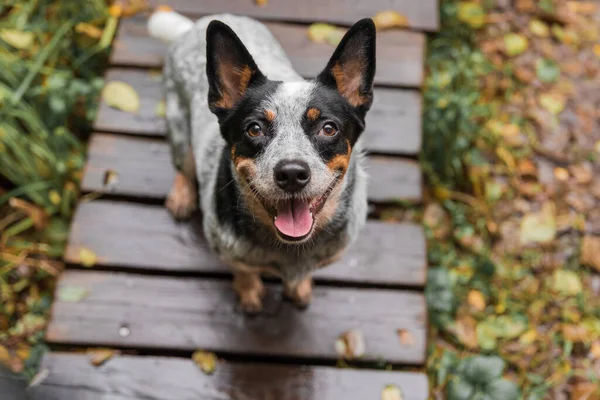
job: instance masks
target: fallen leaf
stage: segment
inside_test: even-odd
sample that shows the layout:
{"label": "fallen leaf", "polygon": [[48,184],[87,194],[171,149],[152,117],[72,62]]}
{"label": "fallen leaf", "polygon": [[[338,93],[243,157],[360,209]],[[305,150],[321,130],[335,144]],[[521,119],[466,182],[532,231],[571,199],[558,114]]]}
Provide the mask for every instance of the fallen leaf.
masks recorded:
{"label": "fallen leaf", "polygon": [[586,162],[581,164],[571,165],[570,169],[575,179],[579,184],[586,185],[592,182],[594,175],[593,167],[591,163]]}
{"label": "fallen leaf", "polygon": [[524,345],[527,346],[533,343],[537,338],[537,331],[534,329],[529,329],[529,330],[523,333],[519,339],[519,342]]}
{"label": "fallen leaf", "polygon": [[583,286],[580,278],[577,273],[567,270],[556,270],[553,275],[549,279],[549,285],[550,289],[557,293],[567,296],[573,296],[579,294],[583,290]]}
{"label": "fallen leaf", "polygon": [[[590,355],[591,355],[593,359],[600,360],[600,340],[597,340],[593,342],[590,349]],[[1,359],[0,357],[0,361],[1,363]]]}
{"label": "fallen leaf", "polygon": [[255,4],[260,7],[264,7],[264,6],[268,5],[268,0],[255,0]]}
{"label": "fallen leaf", "polygon": [[562,330],[563,336],[568,340],[574,343],[581,343],[588,342],[589,338],[587,329],[582,325],[570,324],[562,324]]}
{"label": "fallen leaf", "polygon": [[97,260],[97,255],[92,251],[84,247],[81,247],[79,251],[79,258],[82,265],[86,267],[92,267],[96,264]]}
{"label": "fallen leaf", "polygon": [[485,299],[483,295],[480,291],[474,290],[470,290],[468,294],[467,300],[469,305],[475,310],[481,312],[485,310],[486,304]]}
{"label": "fallen leaf", "polygon": [[570,175],[567,169],[560,167],[556,167],[553,172],[556,179],[563,182],[568,180]]}
{"label": "fallen leaf", "polygon": [[593,47],[593,52],[599,59],[600,57],[600,44],[595,44]]}
{"label": "fallen leaf", "polygon": [[566,103],[566,99],[564,95],[555,92],[553,93],[545,93],[541,94],[538,98],[540,106],[541,106],[546,110],[552,114],[556,115],[561,113],[565,109]]}
{"label": "fallen leaf", "polygon": [[545,83],[552,83],[557,81],[560,75],[560,68],[557,63],[552,60],[548,59],[538,59],[536,63],[536,73],[539,80]]}
{"label": "fallen leaf", "polygon": [[18,49],[26,49],[31,47],[33,43],[34,39],[34,32],[27,32],[14,29],[2,29],[0,32],[0,39],[14,47]]}
{"label": "fallen leaf", "polygon": [[335,343],[336,353],[337,351],[338,356],[348,359],[360,358],[365,354],[366,350],[366,346],[364,336],[361,330],[356,329],[352,329],[345,332],[338,337]]}
{"label": "fallen leaf", "polygon": [[404,329],[398,329],[397,332],[400,342],[402,346],[412,346],[415,344],[415,340],[413,336],[408,330]]}
{"label": "fallen leaf", "polygon": [[437,203],[433,202],[426,206],[423,216],[423,224],[431,229],[433,234],[436,239],[441,240],[447,238],[450,232],[451,224],[450,218],[442,206]]}
{"label": "fallen leaf", "polygon": [[194,362],[205,374],[210,375],[214,373],[216,369],[217,365],[217,358],[215,354],[210,352],[206,352],[201,350],[198,350],[193,353],[192,358]]}
{"label": "fallen leaf", "polygon": [[97,367],[102,365],[105,363],[118,353],[116,350],[104,348],[98,348],[94,349],[87,349],[87,357],[91,364]]}
{"label": "fallen leaf", "polygon": [[521,222],[520,231],[520,241],[523,245],[531,243],[548,243],[555,239],[557,229],[555,217],[555,209],[554,204],[550,202],[546,202],[540,211],[535,213],[529,213],[524,216]]}
{"label": "fallen leaf", "polygon": [[478,341],[476,329],[477,329],[477,321],[472,317],[467,315],[463,315],[457,319],[455,325],[450,329],[455,335],[460,342],[466,346],[471,349],[476,349],[478,346]]}
{"label": "fallen leaf", "polygon": [[325,41],[332,46],[336,46],[340,43],[344,36],[346,32],[342,29],[335,29],[337,30],[331,32],[325,37]]}
{"label": "fallen leaf", "polygon": [[155,109],[155,114],[157,117],[164,118],[166,114],[166,104],[164,100],[162,100],[158,102]]}
{"label": "fallen leaf", "polygon": [[539,20],[535,19],[534,19],[529,22],[529,30],[536,36],[545,38],[550,36],[550,30],[547,24]]}
{"label": "fallen leaf", "polygon": [[109,169],[105,171],[103,181],[103,185],[105,190],[110,192],[116,189],[117,186],[119,182],[119,176],[117,172]]}
{"label": "fallen leaf", "polygon": [[504,36],[504,45],[506,54],[511,57],[519,55],[526,51],[529,45],[527,38],[523,35],[515,33],[509,33]]}
{"label": "fallen leaf", "polygon": [[404,28],[408,26],[409,22],[407,17],[395,11],[391,10],[388,10],[377,13],[373,18],[373,21],[375,25],[377,30],[384,30],[396,28]]}
{"label": "fallen leaf", "polygon": [[125,111],[135,113],[139,111],[140,105],[139,95],[132,86],[124,82],[118,81],[112,81],[107,83],[102,91],[102,98],[111,107]]}
{"label": "fallen leaf", "polygon": [[458,11],[457,16],[458,20],[467,24],[476,29],[481,27],[485,24],[486,16],[485,12],[483,8],[480,4],[468,1],[462,1],[458,3]]}
{"label": "fallen leaf", "polygon": [[401,392],[400,388],[395,385],[386,385],[382,391],[381,398],[381,400],[403,400],[402,392]]}
{"label": "fallen leaf", "polygon": [[80,22],[75,27],[75,32],[83,34],[94,39],[100,39],[103,33],[103,30],[99,28],[94,25],[88,23]]}
{"label": "fallen leaf", "polygon": [[11,358],[9,353],[5,346],[0,345],[0,365],[4,365],[8,366],[9,363]]}
{"label": "fallen leaf", "polygon": [[582,242],[581,249],[581,255],[580,260],[582,264],[587,265],[595,269],[600,273],[600,237],[597,236],[585,235]]}
{"label": "fallen leaf", "polygon": [[14,197],[9,199],[9,206],[15,209],[19,210],[28,216],[32,220],[35,227],[39,230],[43,230],[47,225],[49,220],[49,216],[43,209],[36,205],[25,200],[18,198]]}
{"label": "fallen leaf", "polygon": [[525,158],[520,160],[519,161],[517,165],[517,169],[522,178],[530,178],[534,179],[537,178],[537,169],[536,165],[530,160]]}
{"label": "fallen leaf", "polygon": [[54,205],[59,205],[61,202],[62,198],[59,193],[55,190],[50,190],[48,195],[50,202]]}
{"label": "fallen leaf", "polygon": [[597,8],[595,3],[588,1],[568,1],[567,6],[570,11],[574,13],[583,14],[594,14]]}
{"label": "fallen leaf", "polygon": [[339,28],[333,25],[328,24],[324,23],[314,23],[310,25],[307,31],[308,38],[312,41],[316,43],[327,43],[327,39],[328,35],[334,34]]}
{"label": "fallen leaf", "polygon": [[572,386],[570,400],[597,400],[600,390],[600,386],[598,383],[590,382],[578,382]]}
{"label": "fallen leaf", "polygon": [[89,290],[83,287],[71,286],[63,286],[59,288],[58,295],[58,300],[65,302],[73,302],[73,303],[81,301],[89,295]]}

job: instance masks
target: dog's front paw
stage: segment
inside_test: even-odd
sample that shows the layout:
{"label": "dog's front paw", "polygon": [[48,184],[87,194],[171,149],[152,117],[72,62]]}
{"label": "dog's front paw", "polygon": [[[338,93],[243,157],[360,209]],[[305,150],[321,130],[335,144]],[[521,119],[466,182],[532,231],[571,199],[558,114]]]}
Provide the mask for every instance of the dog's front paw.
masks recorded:
{"label": "dog's front paw", "polygon": [[257,314],[261,312],[263,308],[262,297],[260,294],[252,292],[248,292],[240,296],[239,305],[241,310],[246,314],[253,315]]}
{"label": "dog's front paw", "polygon": [[308,307],[312,301],[313,285],[312,278],[309,277],[297,283],[293,284],[285,284],[284,296],[295,304],[298,308],[304,309]]}
{"label": "dog's front paw", "polygon": [[165,204],[167,208],[176,219],[183,220],[190,218],[192,214],[197,208],[197,198],[195,185],[179,171],[176,176],[171,189],[167,197]]}
{"label": "dog's front paw", "polygon": [[247,314],[256,314],[262,311],[263,306],[262,299],[266,295],[266,290],[259,275],[255,273],[244,273],[238,272],[234,274],[233,287],[239,298],[239,305],[242,311]]}

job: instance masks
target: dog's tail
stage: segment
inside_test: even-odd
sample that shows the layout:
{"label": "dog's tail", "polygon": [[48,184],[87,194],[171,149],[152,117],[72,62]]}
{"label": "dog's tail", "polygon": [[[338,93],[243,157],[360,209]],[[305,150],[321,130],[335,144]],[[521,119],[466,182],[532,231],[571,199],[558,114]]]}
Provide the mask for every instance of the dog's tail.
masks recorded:
{"label": "dog's tail", "polygon": [[148,31],[150,36],[170,43],[193,28],[194,22],[190,19],[174,11],[169,6],[159,6],[149,19],[148,24]]}

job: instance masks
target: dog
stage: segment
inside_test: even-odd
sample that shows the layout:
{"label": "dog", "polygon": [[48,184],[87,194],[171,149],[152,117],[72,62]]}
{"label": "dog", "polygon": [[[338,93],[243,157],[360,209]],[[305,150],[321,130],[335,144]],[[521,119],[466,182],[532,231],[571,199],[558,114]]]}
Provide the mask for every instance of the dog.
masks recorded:
{"label": "dog", "polygon": [[312,298],[312,272],[338,260],[344,250],[357,236],[367,217],[367,177],[361,135],[365,128],[365,117],[372,104],[375,61],[376,30],[372,19],[362,19],[349,29],[316,79],[306,81],[295,71],[281,46],[266,26],[251,18],[226,14],[202,18],[194,23],[178,14],[166,25],[160,26],[160,11],[151,16],[149,28],[152,35],[171,41],[164,65],[164,83],[168,134],[176,176],[165,204],[176,219],[188,219],[199,205],[206,241],[224,263],[232,267],[234,275],[233,286],[244,312],[255,313],[261,310],[265,289],[261,280],[261,274],[280,276],[284,285],[284,295],[300,307],[308,306]]}

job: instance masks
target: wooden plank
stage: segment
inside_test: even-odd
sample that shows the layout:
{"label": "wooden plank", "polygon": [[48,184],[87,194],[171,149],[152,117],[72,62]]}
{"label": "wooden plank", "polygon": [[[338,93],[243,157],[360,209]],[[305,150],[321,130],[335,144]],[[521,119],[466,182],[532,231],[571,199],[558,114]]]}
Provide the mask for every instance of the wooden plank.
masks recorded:
{"label": "wooden plank", "polygon": [[[410,87],[420,87],[423,80],[423,73],[425,42],[425,34],[403,31],[385,31],[378,33],[377,41],[377,71],[375,77],[375,85]],[[145,17],[137,17],[124,19],[121,23],[110,59],[111,65],[156,68],[162,67],[167,46],[164,42],[148,36]],[[268,27],[281,44],[291,61],[296,71],[305,78],[315,78],[326,65],[334,50],[332,45],[315,43],[309,40],[306,33],[307,26],[276,23],[266,23]]]}
{"label": "wooden plank", "polygon": [[[186,273],[229,274],[229,268],[223,265],[209,249],[204,240],[199,216],[187,223],[176,223],[164,207],[121,202],[99,200],[80,204],[75,215],[65,256],[67,262],[79,264],[81,248],[87,248],[97,254],[99,266]],[[337,282],[422,287],[426,280],[426,245],[422,227],[414,224],[396,224],[369,220],[357,241],[348,248],[340,261],[315,273],[317,279]]]}
{"label": "wooden plank", "polygon": [[[88,159],[81,190],[89,192],[94,191],[141,198],[165,198],[169,191],[175,175],[168,144],[162,140],[97,133],[91,136],[88,149]],[[388,203],[400,200],[421,201],[421,172],[418,165],[415,161],[393,157],[372,156],[368,158],[369,184],[369,199],[374,202]],[[103,184],[105,175],[108,170],[118,173],[118,183],[107,187]]]}
{"label": "wooden plank", "polygon": [[[118,346],[133,348],[191,351],[199,348],[217,352],[250,356],[297,358],[304,360],[336,360],[335,340],[349,329],[361,330],[366,348],[362,361],[384,361],[396,364],[424,364],[426,351],[426,304],[422,293],[397,290],[315,287],[313,304],[302,312],[288,302],[281,299],[281,285],[267,285],[263,312],[255,317],[248,317],[237,310],[237,300],[230,281],[160,277],[108,272],[67,271],[62,274],[58,284],[59,291],[64,287],[76,287],[87,291],[88,295],[79,302],[67,302],[57,299],[53,306],[52,318],[45,337],[50,343],[83,345]],[[402,344],[398,336],[398,329],[406,330],[415,341],[410,345]]]}
{"label": "wooden plank", "polygon": [[425,374],[412,372],[358,370],[305,366],[271,365],[259,363],[232,363],[220,361],[213,375],[205,375],[191,360],[168,357],[115,356],[101,367],[93,367],[84,354],[50,353],[43,358],[42,368],[49,371],[48,377],[34,390],[32,400],[191,400],[208,399],[235,400],[289,400],[293,399],[312,400],[337,399],[352,400],[379,399],[383,388],[391,383],[400,388],[404,400],[426,400],[428,393],[428,384]]}
{"label": "wooden plank", "polygon": [[346,0],[331,0],[327,1],[317,0],[292,1],[286,0],[269,0],[267,5],[263,7],[257,6],[254,0],[237,1],[233,0],[204,0],[200,2],[196,0],[150,0],[150,4],[155,7],[161,5],[166,4],[178,11],[183,13],[197,16],[220,13],[230,13],[246,15],[258,18],[272,20],[292,21],[305,23],[316,22],[327,22],[349,26],[361,19],[367,17],[371,17],[381,11],[388,10],[394,10],[407,17],[409,28],[431,31],[439,29],[438,4],[437,0],[372,0],[368,1]]}
{"label": "wooden plank", "polygon": [[[421,147],[421,98],[418,91],[377,88],[375,92],[375,98],[373,106],[367,117],[366,123],[367,127],[364,140],[369,150],[387,154],[415,154],[419,152]],[[140,109],[138,113],[131,113],[111,108],[102,100],[94,127],[98,131],[125,133],[137,135],[154,136],[165,136],[166,126],[164,118],[156,113],[157,105],[163,99],[161,80],[161,75],[157,72],[134,69],[115,68],[108,70],[105,81],[123,81],[128,83],[138,92],[140,99]]]}

